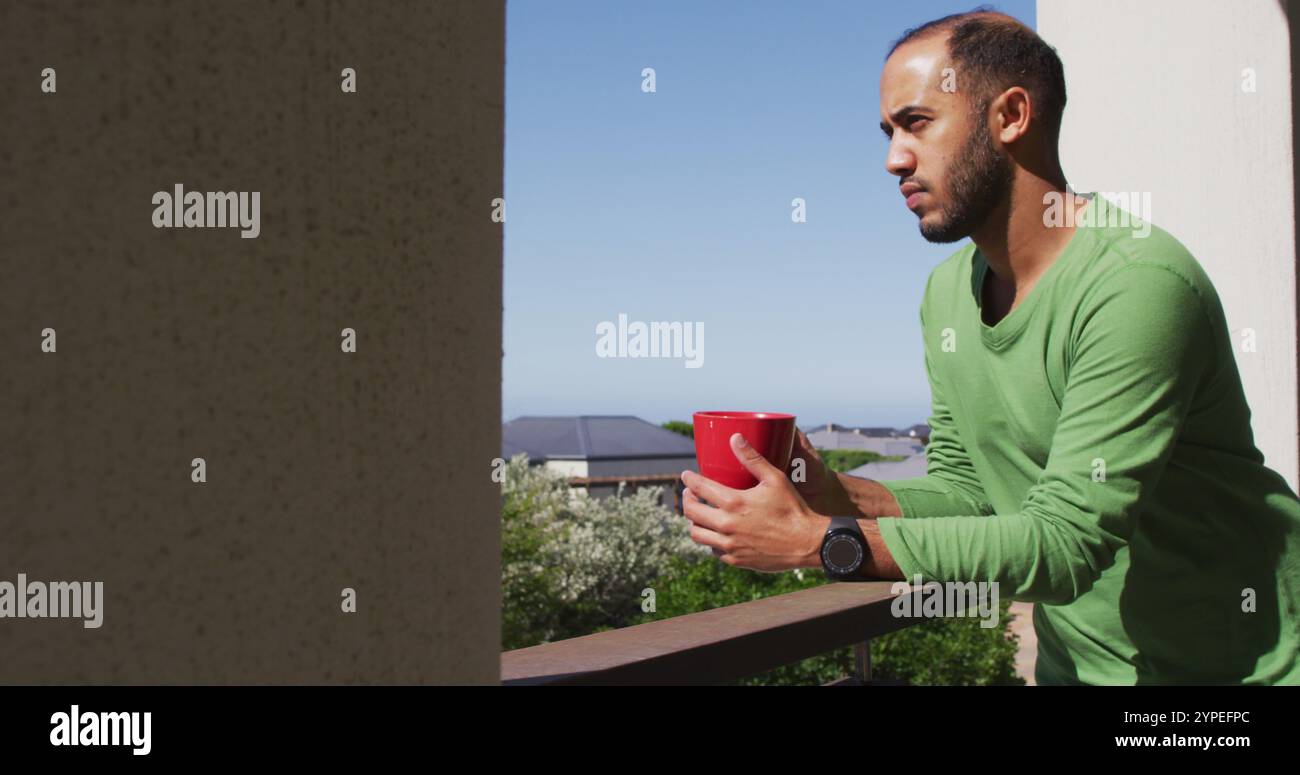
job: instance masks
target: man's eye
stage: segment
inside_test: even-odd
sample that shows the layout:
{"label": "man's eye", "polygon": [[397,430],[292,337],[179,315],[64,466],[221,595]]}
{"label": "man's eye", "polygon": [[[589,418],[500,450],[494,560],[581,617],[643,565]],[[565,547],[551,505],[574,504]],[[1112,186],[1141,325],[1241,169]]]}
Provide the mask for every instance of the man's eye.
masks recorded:
{"label": "man's eye", "polygon": [[922,117],[918,117],[911,120],[908,125],[909,131],[915,131],[918,129],[923,128],[928,123],[929,119]]}

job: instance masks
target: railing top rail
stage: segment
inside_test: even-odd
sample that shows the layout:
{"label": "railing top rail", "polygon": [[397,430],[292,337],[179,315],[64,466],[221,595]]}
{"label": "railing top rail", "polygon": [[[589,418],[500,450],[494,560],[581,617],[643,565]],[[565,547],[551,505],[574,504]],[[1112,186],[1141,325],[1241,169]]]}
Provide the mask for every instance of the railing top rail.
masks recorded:
{"label": "railing top rail", "polygon": [[790,593],[634,626],[506,652],[501,655],[501,675],[503,684],[671,684],[716,683],[735,680],[903,628],[916,620],[892,616],[890,608],[897,595],[891,591],[894,581],[832,583]]}

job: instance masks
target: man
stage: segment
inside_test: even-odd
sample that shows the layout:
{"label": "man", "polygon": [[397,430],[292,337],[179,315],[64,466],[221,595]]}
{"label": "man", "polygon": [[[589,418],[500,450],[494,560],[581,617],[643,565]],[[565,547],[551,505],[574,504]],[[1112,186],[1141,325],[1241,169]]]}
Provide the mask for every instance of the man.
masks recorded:
{"label": "man", "polygon": [[761,483],[749,490],[735,491],[688,471],[682,474],[692,538],[729,564],[766,571],[821,566],[819,550],[831,516],[856,516],[869,550],[864,572],[875,578],[998,583],[1002,597],[1034,602],[1038,683],[1299,683],[1300,671],[1300,501],[1255,447],[1225,317],[1215,290],[1197,261],[1173,237],[1096,197],[1080,197],[1070,190],[1059,163],[1057,141],[1066,98],[1062,65],[1054,50],[1012,17],[983,11],[939,19],[905,34],[888,56],[881,77],[881,127],[891,140],[886,163],[928,241],[971,240],[930,274],[920,313],[932,400],[927,476],[881,483],[829,472],[802,433],[795,455],[809,461],[807,481],[793,483],[735,435],[733,451]]}

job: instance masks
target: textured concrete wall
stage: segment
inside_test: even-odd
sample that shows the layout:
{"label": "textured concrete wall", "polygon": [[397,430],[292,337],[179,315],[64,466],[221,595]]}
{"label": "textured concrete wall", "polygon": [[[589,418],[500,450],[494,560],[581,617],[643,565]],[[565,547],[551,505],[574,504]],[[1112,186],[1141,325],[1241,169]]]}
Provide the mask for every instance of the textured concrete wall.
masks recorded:
{"label": "textured concrete wall", "polygon": [[[1222,298],[1252,416],[1254,437],[1269,466],[1284,476],[1294,490],[1300,486],[1300,461],[1298,457],[1296,213],[1293,185],[1291,37],[1284,6],[1275,0],[1224,3],[1217,0],[1098,0],[1088,3],[1038,2],[1037,31],[1061,53],[1069,92],[1061,139],[1063,168],[1076,191],[1150,192],[1150,219],[1183,242],[1206,269]],[[1243,73],[1248,67],[1254,71],[1253,85]],[[1253,333],[1254,351],[1245,347]]]}
{"label": "textured concrete wall", "polygon": [[593,477],[614,476],[675,475],[685,470],[699,471],[695,456],[677,457],[614,460],[600,459],[591,461],[588,466],[588,475]]}
{"label": "textured concrete wall", "polygon": [[[0,9],[0,580],[96,580],[104,582],[103,627],[87,630],[76,620],[0,618],[0,682],[219,683],[495,682],[499,676],[499,492],[489,475],[500,446],[501,228],[489,211],[502,186],[504,2],[283,2],[3,3]],[[155,229],[151,196],[178,183],[188,190],[261,192],[261,236],[241,240],[237,229]],[[41,93],[41,70],[55,67],[57,92]],[[357,93],[340,90],[343,67],[357,70]],[[191,460],[206,459],[207,482],[192,482]],[[356,353],[340,349],[345,326],[357,330]],[[357,612],[340,610],[345,587],[356,589]],[[57,352],[41,351],[45,327],[56,329]]]}

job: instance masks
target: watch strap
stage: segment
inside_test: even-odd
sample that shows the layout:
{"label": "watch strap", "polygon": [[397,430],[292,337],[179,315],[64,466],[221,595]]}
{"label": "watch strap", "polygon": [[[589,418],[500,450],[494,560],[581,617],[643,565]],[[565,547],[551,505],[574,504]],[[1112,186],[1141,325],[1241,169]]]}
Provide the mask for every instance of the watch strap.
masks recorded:
{"label": "watch strap", "polygon": [[856,518],[848,516],[832,516],[830,524],[828,528],[828,532],[836,529],[845,528],[851,529],[860,535],[863,534]]}

